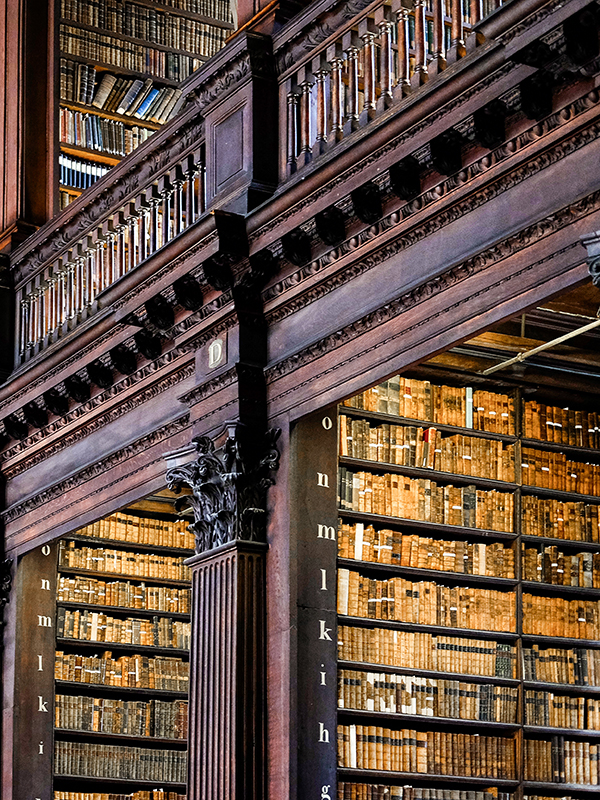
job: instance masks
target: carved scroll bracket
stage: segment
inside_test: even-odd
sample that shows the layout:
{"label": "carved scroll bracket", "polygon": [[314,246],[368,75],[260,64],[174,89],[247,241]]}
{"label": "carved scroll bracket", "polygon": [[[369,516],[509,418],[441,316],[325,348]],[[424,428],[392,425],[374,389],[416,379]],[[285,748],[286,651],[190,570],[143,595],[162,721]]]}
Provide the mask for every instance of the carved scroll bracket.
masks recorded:
{"label": "carved scroll bracket", "polygon": [[581,242],[587,251],[587,261],[588,267],[594,286],[600,288],[600,231],[595,231],[581,237]]}
{"label": "carved scroll bracket", "polygon": [[168,469],[166,478],[170,489],[178,493],[186,485],[193,493],[181,498],[181,505],[189,504],[193,510],[195,521],[189,527],[196,537],[196,553],[204,553],[233,541],[266,541],[266,502],[267,490],[275,481],[273,475],[279,467],[279,453],[276,443],[280,433],[280,429],[270,429],[259,437],[247,426],[238,421],[227,425],[216,441],[204,436],[194,437],[197,456],[192,462]]}

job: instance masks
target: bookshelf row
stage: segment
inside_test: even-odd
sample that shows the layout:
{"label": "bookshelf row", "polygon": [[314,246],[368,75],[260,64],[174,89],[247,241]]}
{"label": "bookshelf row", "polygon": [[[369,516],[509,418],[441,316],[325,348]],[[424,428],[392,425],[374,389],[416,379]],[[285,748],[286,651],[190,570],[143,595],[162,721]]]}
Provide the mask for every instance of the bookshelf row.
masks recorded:
{"label": "bookshelf row", "polygon": [[204,57],[199,55],[194,57],[178,52],[173,52],[122,39],[112,35],[100,33],[86,27],[60,24],[60,51],[65,55],[79,56],[98,65],[107,65],[125,69],[139,74],[150,75],[160,79],[166,79],[176,82],[183,81],[202,65]]}
{"label": "bookshelf row", "polygon": [[412,797],[416,779],[420,797],[453,797],[452,782],[472,785],[471,797],[488,789],[493,795],[522,786],[519,797],[538,797],[558,786],[586,793],[598,786],[598,747],[600,735],[600,612],[599,433],[597,413],[523,398],[519,390],[497,391],[492,384],[456,385],[399,376],[342,403],[338,418],[338,524],[337,538],[337,690],[336,694],[338,798]]}
{"label": "bookshelf row", "polygon": [[63,108],[60,114],[60,142],[67,144],[71,144],[91,150],[95,150],[117,156],[126,156],[147,140],[154,130],[136,126],[128,127],[122,122],[103,118],[93,114],[87,114]]}

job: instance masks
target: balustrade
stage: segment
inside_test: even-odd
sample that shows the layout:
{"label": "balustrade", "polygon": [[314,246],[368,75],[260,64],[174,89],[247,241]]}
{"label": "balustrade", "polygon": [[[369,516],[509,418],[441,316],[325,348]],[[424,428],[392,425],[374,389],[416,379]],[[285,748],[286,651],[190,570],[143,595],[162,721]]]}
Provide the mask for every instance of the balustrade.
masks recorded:
{"label": "balustrade", "polygon": [[450,64],[465,56],[467,38],[477,43],[472,27],[501,5],[501,0],[390,0],[362,16],[358,15],[345,29],[340,31],[334,44],[326,44],[321,52],[314,54],[309,62],[284,74],[281,87],[281,101],[287,108],[287,130],[282,130],[282,140],[287,142],[287,175],[291,175],[311,161],[314,155],[328,151],[343,138],[366,124],[397,101],[411,93]]}
{"label": "balustrade", "polygon": [[52,342],[57,340],[96,311],[99,295],[193,224],[206,209],[204,149],[199,148],[143,189],[135,198],[102,218],[95,229],[70,245],[69,249],[21,288],[18,321],[19,358],[23,362]]}

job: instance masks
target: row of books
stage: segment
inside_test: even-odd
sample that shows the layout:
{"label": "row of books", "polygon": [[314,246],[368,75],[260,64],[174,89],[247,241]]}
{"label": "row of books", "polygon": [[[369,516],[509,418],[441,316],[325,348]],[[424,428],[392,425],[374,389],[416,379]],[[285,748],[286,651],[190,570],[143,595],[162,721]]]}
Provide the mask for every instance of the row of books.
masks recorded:
{"label": "row of books", "polygon": [[438,775],[515,779],[515,744],[513,739],[496,737],[449,733],[436,731],[394,730],[375,726],[349,725],[338,725],[338,763],[340,767]]}
{"label": "row of books", "polygon": [[338,781],[337,800],[513,800],[514,796],[509,793],[494,791],[457,790],[404,786],[392,786],[377,784],[361,784]]}
{"label": "row of books", "polygon": [[595,449],[600,448],[600,419],[597,413],[583,410],[576,410],[551,406],[534,401],[526,401],[524,405],[523,424],[523,435],[527,438],[531,438],[573,446],[587,447]]}
{"label": "row of books", "polygon": [[600,496],[600,465],[585,463],[571,460],[565,454],[538,450],[524,447],[522,450],[521,477],[523,485],[529,485],[569,492],[574,492],[596,496]]}
{"label": "row of books", "polygon": [[125,794],[119,793],[78,792],[60,791],[55,790],[54,795],[54,800],[186,800],[186,795],[175,792],[165,791],[162,789],[154,789],[149,791],[143,790]]}
{"label": "row of books", "polygon": [[387,529],[376,530],[371,524],[366,526],[362,523],[349,524],[341,523],[338,535],[338,556],[359,561],[381,563],[404,567],[427,569],[469,574],[508,578],[514,578],[514,551],[500,543],[485,544],[454,540],[434,539]]}
{"label": "row of books", "polygon": [[178,700],[170,702],[154,699],[147,701],[135,700],[127,701],[109,698],[98,698],[57,694],[55,700],[55,727],[59,729],[75,730],[113,734],[162,738],[181,740],[187,738],[188,701]]}
{"label": "row of books", "polygon": [[525,740],[525,756],[524,760],[525,774],[525,780],[576,785],[598,785],[598,768],[599,746],[590,742],[569,740],[562,736],[552,736],[550,741],[536,740]]}
{"label": "row of books", "polygon": [[555,585],[575,586],[588,588],[600,587],[600,553],[583,552],[570,555],[561,552],[557,546],[540,547],[540,549],[523,546],[522,574],[523,580],[543,582]]}
{"label": "row of books", "polygon": [[539,645],[534,645],[530,648],[523,648],[524,679],[528,681],[539,681],[573,685],[590,686],[600,686],[600,650],[580,648],[570,649],[564,649],[550,648],[540,649]]}
{"label": "row of books", "polygon": [[59,96],[62,101],[79,103],[85,105],[91,105],[95,92],[97,74],[93,65],[86,64],[61,57],[59,73],[60,78],[59,89]]}
{"label": "row of books", "polygon": [[182,783],[186,782],[187,762],[187,755],[184,751],[83,743],[67,741],[55,741],[54,772],[59,775],[67,775],[106,778],[155,781],[169,783]]}
{"label": "row of books", "polygon": [[73,611],[60,607],[57,618],[57,637],[98,642],[108,642],[143,646],[190,649],[190,623],[171,619],[167,617],[155,617],[151,620],[130,618],[122,619],[91,611]]}
{"label": "row of books", "polygon": [[338,674],[338,708],[467,720],[510,723],[516,722],[517,716],[518,688],[514,687],[499,686],[491,684],[470,683],[448,680],[341,669]]}
{"label": "row of books", "polygon": [[397,577],[386,580],[371,579],[351,570],[339,569],[338,574],[338,614],[350,616],[431,625],[468,628],[509,632],[516,629],[516,597],[511,593],[472,587],[447,587],[431,581],[414,582]]}
{"label": "row of books", "polygon": [[74,192],[61,188],[59,190],[59,209],[62,210],[70,205],[70,203],[74,201],[78,195],[78,193]]}
{"label": "row of books", "polygon": [[600,523],[599,506],[579,502],[567,501],[563,502],[552,498],[542,498],[532,495],[521,496],[522,530],[525,534],[577,541],[600,542]]}
{"label": "row of books", "polygon": [[59,156],[59,181],[61,185],[73,187],[77,189],[85,189],[90,187],[98,180],[105,175],[109,168],[105,165],[83,160],[65,155],[61,153]]}
{"label": "row of books", "polygon": [[433,635],[429,633],[393,630],[385,628],[365,628],[339,624],[338,629],[338,656],[341,660],[383,665],[399,668],[417,669],[508,678],[514,678],[516,674],[516,649],[514,645],[486,640]]}
{"label": "row of books", "polygon": [[195,544],[194,536],[188,529],[189,521],[185,520],[170,521],[147,518],[121,512],[117,512],[76,531],[76,535],[108,539],[119,541],[152,545],[160,547],[173,547],[194,550]]}
{"label": "row of books", "polygon": [[190,568],[184,565],[185,557],[176,557],[159,554],[139,553],[139,552],[79,546],[73,541],[66,542],[61,539],[59,547],[59,555],[58,564],[60,570],[61,567],[148,578],[161,578],[169,580],[189,581],[191,577]]}
{"label": "row of books", "polygon": [[[110,35],[85,30],[69,25],[60,25],[60,49],[63,54],[72,55],[137,72],[177,82],[183,81],[204,63],[202,59],[145,46],[120,39]],[[206,53],[202,55],[212,55],[212,53]]]}
{"label": "row of books", "polygon": [[127,127],[121,121],[106,119],[94,114],[89,114],[71,110],[66,108],[60,108],[60,141],[64,143],[121,156],[127,155],[149,138],[153,131],[139,126]]}
{"label": "row of books", "polygon": [[513,532],[514,500],[512,493],[478,489],[473,485],[456,487],[451,485],[442,486],[428,479],[414,479],[395,474],[376,475],[365,472],[355,472],[340,466],[339,471],[339,496],[341,509],[444,524],[508,532]]}
{"label": "row of books", "polygon": [[164,657],[149,657],[138,654],[113,658],[111,651],[106,651],[99,656],[87,656],[57,651],[55,663],[55,679],[57,680],[117,687],[165,690],[187,692],[189,685],[189,663],[180,658]]}
{"label": "row of books", "polygon": [[228,22],[233,22],[230,0],[161,0],[161,4],[189,12],[195,13]]}
{"label": "row of books", "polygon": [[514,445],[507,445],[499,440],[461,435],[443,436],[435,427],[425,428],[384,424],[372,427],[367,420],[359,420],[340,415],[340,455],[410,467],[424,468],[511,482],[515,480],[514,457]]}
{"label": "row of books", "polygon": [[100,0],[92,4],[78,0],[61,0],[61,15],[63,19],[89,25],[119,34],[180,50],[205,55],[212,55],[222,47],[229,32],[226,28],[205,23],[179,15],[165,13],[155,8],[140,5],[130,2],[116,2],[116,0]]}
{"label": "row of books", "polygon": [[559,727],[590,730],[600,730],[600,699],[556,695],[552,692],[528,690],[525,693],[525,724],[529,725]]}
{"label": "row of books", "polygon": [[191,590],[160,586],[148,586],[144,583],[134,584],[130,582],[107,581],[79,576],[74,577],[59,575],[57,598],[59,602],[73,602],[125,608],[140,609],[189,614],[191,607]]}
{"label": "row of books", "polygon": [[433,384],[429,381],[423,381],[397,376],[344,402],[344,406],[431,422],[511,435],[515,434],[515,406],[513,398],[507,395],[465,387],[457,387]]}
{"label": "row of books", "polygon": [[600,638],[600,601],[570,600],[559,597],[545,597],[524,593],[522,602],[523,612],[523,633],[528,634],[594,640]]}

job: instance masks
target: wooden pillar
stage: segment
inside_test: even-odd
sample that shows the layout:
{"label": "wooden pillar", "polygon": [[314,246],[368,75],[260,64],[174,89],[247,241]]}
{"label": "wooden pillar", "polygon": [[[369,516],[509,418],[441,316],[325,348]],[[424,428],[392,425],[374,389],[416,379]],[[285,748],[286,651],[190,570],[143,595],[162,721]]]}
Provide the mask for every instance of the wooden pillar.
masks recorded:
{"label": "wooden pillar", "polygon": [[192,594],[193,598],[189,716],[189,771],[188,800],[263,800],[265,788],[265,556],[266,488],[273,480],[270,474],[278,468],[279,455],[275,446],[278,430],[257,436],[256,429],[237,422],[226,426],[216,442],[204,436],[195,438],[197,458],[180,466],[176,462],[189,456],[190,448],[166,457],[174,465],[167,472],[169,487],[177,491],[183,486],[191,488],[192,494],[181,499],[193,506],[195,521],[190,527],[196,535],[197,554],[186,562],[192,570]]}
{"label": "wooden pillar", "polygon": [[263,542],[236,541],[187,560],[192,572],[192,640],[195,653],[191,663],[189,708],[190,730],[188,800],[228,800],[240,797],[256,800],[264,796],[265,778],[265,552],[268,546]]}

